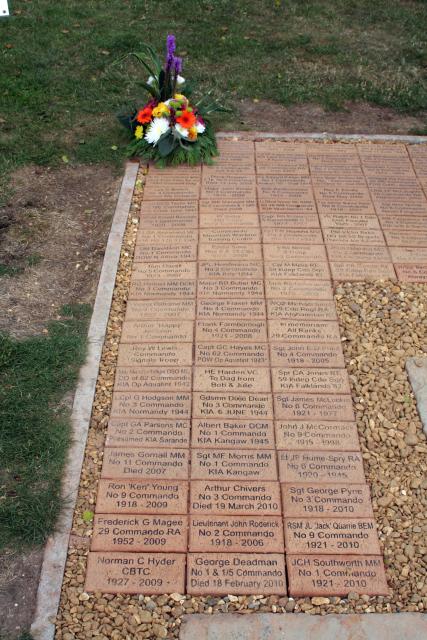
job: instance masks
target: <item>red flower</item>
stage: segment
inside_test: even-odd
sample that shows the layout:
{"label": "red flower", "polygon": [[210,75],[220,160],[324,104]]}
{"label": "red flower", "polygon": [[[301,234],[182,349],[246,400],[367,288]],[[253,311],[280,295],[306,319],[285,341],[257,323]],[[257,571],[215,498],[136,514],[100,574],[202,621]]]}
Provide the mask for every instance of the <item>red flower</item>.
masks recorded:
{"label": "red flower", "polygon": [[149,122],[152,118],[152,108],[148,106],[147,106],[142,109],[138,111],[136,118],[137,122],[141,124],[145,124]]}
{"label": "red flower", "polygon": [[182,110],[182,115],[176,118],[176,121],[183,127],[187,129],[191,128],[192,127],[196,124],[196,118],[194,114],[193,113],[186,110]]}

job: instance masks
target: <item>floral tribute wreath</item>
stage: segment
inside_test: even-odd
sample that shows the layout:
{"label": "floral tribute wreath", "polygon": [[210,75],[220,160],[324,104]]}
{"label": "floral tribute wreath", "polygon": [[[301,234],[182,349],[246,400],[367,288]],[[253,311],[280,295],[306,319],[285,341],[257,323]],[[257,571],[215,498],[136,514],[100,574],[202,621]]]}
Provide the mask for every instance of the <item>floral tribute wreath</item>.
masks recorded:
{"label": "floral tribute wreath", "polygon": [[160,166],[175,165],[185,163],[193,165],[200,162],[211,163],[214,156],[218,155],[213,128],[209,120],[209,115],[217,111],[227,111],[208,94],[195,103],[190,101],[191,90],[182,76],[182,58],[175,56],[176,45],[174,35],[167,35],[166,59],[163,65],[154,49],[148,45],[143,45],[143,52],[129,54],[137,59],[149,74],[148,81],[140,83],[152,96],[145,105],[139,108],[134,108],[131,113],[119,116],[120,122],[132,132],[133,139],[128,148],[129,155],[153,161]]}

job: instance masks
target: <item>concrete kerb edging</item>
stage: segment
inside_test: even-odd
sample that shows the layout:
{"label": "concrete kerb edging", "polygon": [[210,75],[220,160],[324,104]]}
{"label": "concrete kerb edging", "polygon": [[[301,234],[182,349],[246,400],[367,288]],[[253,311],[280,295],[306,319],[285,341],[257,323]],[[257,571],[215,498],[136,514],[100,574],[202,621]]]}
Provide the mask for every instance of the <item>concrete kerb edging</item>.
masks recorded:
{"label": "concrete kerb edging", "polygon": [[287,141],[305,140],[310,141],[330,141],[361,142],[365,141],[376,142],[400,142],[406,144],[418,144],[427,143],[427,136],[396,135],[366,134],[335,134],[326,132],[309,134],[303,133],[280,133],[240,131],[236,132],[221,132],[217,134],[217,138],[222,139],[228,139],[236,137],[243,138],[247,137],[248,139],[260,141],[269,139]]}
{"label": "concrete kerb edging", "polygon": [[343,614],[313,615],[289,613],[280,614],[256,613],[249,615],[232,614],[208,616],[204,614],[191,614],[183,616],[179,640],[350,640],[425,640],[427,636],[427,617],[420,613],[402,613],[389,614]]}
{"label": "concrete kerb edging", "polygon": [[62,583],[74,510],[78,493],[80,478],[100,361],[108,320],[123,238],[129,213],[139,165],[134,162],[127,162],[110,231],[97,290],[95,303],[88,333],[88,351],[85,364],[81,369],[74,399],[71,418],[73,439],[63,477],[62,491],[63,507],[56,533],[48,539],[45,549],[37,595],[36,611],[31,629],[31,633],[35,640],[53,640],[55,631],[55,621],[59,604]]}

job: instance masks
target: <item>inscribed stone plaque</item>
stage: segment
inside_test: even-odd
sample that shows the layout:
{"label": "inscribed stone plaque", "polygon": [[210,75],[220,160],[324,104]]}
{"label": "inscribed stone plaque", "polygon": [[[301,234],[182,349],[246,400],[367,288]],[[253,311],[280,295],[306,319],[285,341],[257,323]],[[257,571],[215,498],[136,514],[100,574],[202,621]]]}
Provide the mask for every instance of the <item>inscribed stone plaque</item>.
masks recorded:
{"label": "inscribed stone plaque", "polygon": [[233,260],[254,261],[262,259],[261,244],[200,244],[199,249],[199,260],[210,260],[214,261],[219,260]]}
{"label": "inscribed stone plaque", "polygon": [[197,243],[177,244],[173,243],[170,245],[138,245],[135,247],[134,262],[168,262],[193,261],[197,259]]}
{"label": "inscribed stone plaque", "polygon": [[277,480],[276,452],[272,450],[264,450],[260,451],[231,449],[192,449],[191,454],[191,479],[230,479],[253,480]]}
{"label": "inscribed stone plaque", "polygon": [[[150,281],[154,279],[157,280],[195,280],[197,277],[196,262],[160,263],[155,263],[136,263],[132,270],[132,280],[141,280]],[[165,296],[168,297],[177,297],[175,296]]]}
{"label": "inscribed stone plaque", "polygon": [[258,517],[236,516],[222,516],[218,517],[206,516],[191,516],[189,534],[189,552],[212,552],[220,550],[230,553],[249,552],[272,553],[284,553],[283,528],[281,516],[262,516]]}
{"label": "inscribed stone plaque", "polygon": [[275,594],[280,595],[286,595],[286,578],[283,554],[266,554],[256,555],[252,553],[248,554],[202,553],[189,553],[187,557],[187,593],[194,595],[211,595],[236,594],[242,595],[260,593],[267,595]]}
{"label": "inscribed stone plaque", "polygon": [[94,516],[93,529],[93,534],[91,546],[91,551],[113,551],[142,552],[146,551],[165,552],[187,552],[188,517],[181,515],[170,516],[150,515],[138,515],[134,516],[113,514],[99,515]]}
{"label": "inscribed stone plaque", "polygon": [[156,417],[165,418],[189,418],[191,406],[191,394],[183,392],[170,393],[160,392],[113,392],[111,415],[115,417],[125,417],[148,418]]}
{"label": "inscribed stone plaque", "polygon": [[368,518],[354,518],[350,519],[344,518],[322,519],[318,518],[285,518],[284,523],[285,541],[287,553],[292,554],[304,553],[311,554],[319,554],[328,553],[342,555],[354,554],[359,555],[371,554],[373,555],[381,553],[379,545],[377,532],[374,519]]}
{"label": "inscribed stone plaque", "polygon": [[333,281],[356,281],[365,280],[396,279],[395,273],[391,262],[381,263],[335,262],[330,263]]}
{"label": "inscribed stone plaque", "polygon": [[381,217],[381,225],[383,229],[396,229],[408,231],[427,230],[427,216],[418,217],[402,215],[385,215]]}
{"label": "inscribed stone plaque", "polygon": [[233,213],[257,213],[257,202],[255,196],[245,195],[243,198],[239,199],[224,198],[218,199],[207,198],[200,201],[200,214],[212,214],[228,212]]}
{"label": "inscribed stone plaque", "polygon": [[201,199],[216,199],[221,201],[229,199],[241,200],[246,198],[250,199],[255,197],[255,183],[253,175],[241,175],[237,176],[233,175],[208,175],[204,174],[202,181]]}
{"label": "inscribed stone plaque", "polygon": [[391,215],[418,216],[425,217],[427,214],[427,201],[421,189],[415,193],[409,190],[410,193],[406,194],[398,191],[392,192],[383,192],[375,191],[372,195],[376,210],[381,219],[385,216]]}
{"label": "inscribed stone plaque", "polygon": [[200,217],[200,229],[207,228],[237,228],[241,227],[252,228],[258,228],[259,224],[258,215],[254,213],[237,213],[219,212],[221,213],[202,214]]}
{"label": "inscribed stone plaque", "polygon": [[150,245],[176,244],[197,243],[198,239],[198,229],[140,229],[137,235],[136,244],[145,246]]}
{"label": "inscribed stone plaque", "polygon": [[200,191],[200,177],[186,177],[180,176],[179,181],[175,175],[159,175],[155,176],[149,174],[146,180],[143,197],[144,201],[151,200],[164,200],[168,201],[183,200],[198,200]]}
{"label": "inscribed stone plaque", "polygon": [[273,416],[273,406],[271,394],[238,393],[193,392],[193,418],[222,418],[251,419],[255,418],[260,419],[271,419]]}
{"label": "inscribed stone plaque", "polygon": [[275,174],[282,175],[308,175],[308,163],[304,144],[292,144],[285,142],[255,142],[257,170],[258,175],[266,174],[267,175]]}
{"label": "inscribed stone plaque", "polygon": [[256,244],[261,242],[260,230],[257,228],[238,228],[234,229],[200,229],[200,243],[205,244],[237,244],[254,243]]}
{"label": "inscribed stone plaque", "polygon": [[352,592],[361,593],[369,595],[389,595],[385,574],[382,556],[358,556],[350,555],[345,557],[334,555],[315,556],[303,555],[292,555],[288,554],[287,561],[289,588],[290,595],[295,597],[316,596],[345,596]]}
{"label": "inscribed stone plaque", "polygon": [[373,518],[373,513],[368,484],[323,484],[294,483],[290,484],[282,484],[283,512],[288,517],[312,517],[316,515],[324,517],[366,518]]}
{"label": "inscribed stone plaque", "polygon": [[399,280],[409,282],[427,283],[427,263],[419,264],[395,264],[397,275]]}
{"label": "inscribed stone plaque", "polygon": [[[132,278],[129,294],[129,300],[176,298],[183,299],[195,298],[196,294],[196,280],[162,280],[156,279],[154,275],[152,281]],[[194,263],[185,263],[196,265],[195,261]],[[138,263],[142,265],[150,263]]]}
{"label": "inscribed stone plaque", "polygon": [[264,260],[269,261],[282,260],[290,262],[295,261],[302,261],[306,262],[313,261],[326,261],[326,253],[323,244],[293,244],[265,244],[263,252],[264,252]]}
{"label": "inscribed stone plaque", "polygon": [[[221,280],[199,279],[198,284],[198,298],[214,298],[218,299],[225,298],[262,298],[264,294],[264,286],[263,279],[253,280],[248,279],[238,280]],[[254,266],[248,263],[249,266]]]}
{"label": "inscribed stone plaque", "polygon": [[205,165],[203,168],[203,176],[210,176],[223,177],[249,175],[255,179],[255,166],[253,160],[250,162],[239,163],[238,161],[229,161],[220,159],[216,161],[214,165]]}
{"label": "inscribed stone plaque", "polygon": [[[309,259],[318,259],[314,249],[309,249],[310,245],[323,245],[323,237],[320,229],[312,228],[263,228],[262,235],[263,243],[268,244],[272,244],[276,246],[276,255],[279,251],[280,243],[290,245],[282,249],[282,255],[288,256],[287,251],[292,251],[298,255],[294,245],[307,245],[305,249],[305,253]],[[292,256],[292,259],[299,259],[297,257]],[[321,250],[318,255],[322,255]],[[266,254],[264,248],[264,256]]]}
{"label": "inscribed stone plaque", "polygon": [[338,323],[333,321],[302,321],[283,319],[272,319],[268,321],[269,335],[270,341],[307,342],[340,342],[340,335]]}
{"label": "inscribed stone plaque", "polygon": [[239,421],[233,420],[209,419],[196,419],[192,421],[192,447],[202,447],[206,449],[217,448],[227,448],[236,447],[239,449],[274,449],[274,433],[272,420],[243,420]]}
{"label": "inscribed stone plaque", "polygon": [[[287,229],[294,228],[296,232],[303,229],[310,228],[317,228],[320,226],[319,222],[319,218],[317,214],[303,213],[286,214],[278,213],[273,212],[269,213],[262,211],[260,217],[261,228],[283,228]],[[297,240],[292,240],[292,242],[297,242]]]}
{"label": "inscribed stone plaque", "polygon": [[351,214],[334,213],[330,214],[320,214],[320,221],[322,228],[345,228],[368,229],[380,229],[377,215],[365,215]]}
{"label": "inscribed stone plaque", "polygon": [[233,319],[240,319],[244,318],[257,319],[266,318],[265,303],[264,299],[237,299],[217,300],[199,299],[197,302],[197,317],[203,319],[212,319],[216,318]]}
{"label": "inscribed stone plaque", "polygon": [[385,158],[394,158],[394,157],[407,159],[407,152],[404,144],[396,143],[386,144],[388,143],[381,143],[375,144],[362,142],[364,143],[357,143],[356,147],[359,154],[362,159],[372,157],[373,159],[382,157]]}
{"label": "inscribed stone plaque", "polygon": [[192,342],[187,343],[156,343],[134,344],[121,344],[119,348],[117,366],[191,366],[192,362]]}
{"label": "inscribed stone plaque", "polygon": [[[270,280],[289,279],[310,279],[329,280],[330,275],[327,261],[321,262],[314,261],[308,262],[289,262],[284,258],[279,258],[280,262],[266,262],[265,267],[266,279]],[[265,247],[272,247],[275,245],[265,245]],[[281,246],[286,247],[286,245]]]}
{"label": "inscribed stone plaque", "polygon": [[394,178],[397,180],[401,180],[404,178],[414,178],[414,170],[408,158],[374,157],[366,157],[368,156],[362,158],[362,165],[364,173],[368,180],[371,178],[380,178],[384,177],[389,178]]}
{"label": "inscribed stone plaque", "polygon": [[114,390],[120,391],[191,391],[191,384],[192,378],[191,371],[191,367],[117,367],[116,373]]}
{"label": "inscribed stone plaque", "polygon": [[385,245],[346,245],[330,244],[327,248],[329,259],[330,261],[339,262],[345,262],[349,263],[353,262],[366,263],[381,263],[390,262],[390,257],[388,249]]}
{"label": "inscribed stone plaque", "polygon": [[179,318],[184,319],[191,319],[195,317],[195,310],[196,304],[195,300],[187,299],[173,300],[175,299],[168,299],[165,300],[128,301],[126,309],[126,321],[150,319],[154,318],[173,319]]}
{"label": "inscribed stone plaque", "polygon": [[105,448],[101,476],[103,478],[123,478],[137,480],[137,479],[168,478],[183,480],[188,478],[189,466],[189,457],[187,449],[161,449],[157,450],[153,449],[137,448],[132,449],[110,447],[112,448]]}
{"label": "inscribed stone plaque", "polygon": [[186,514],[189,488],[187,481],[162,480],[140,481],[101,479],[99,481],[96,508],[96,513],[145,514]]}
{"label": "inscribed stone plaque", "polygon": [[335,367],[345,367],[344,359],[340,342],[335,344],[331,343],[274,343],[270,345],[271,357],[271,364],[274,368],[278,366],[285,367],[322,367],[326,368]]}
{"label": "inscribed stone plaque", "polygon": [[312,300],[273,300],[269,299],[267,302],[267,316],[269,319],[282,318],[308,320],[336,320],[337,316],[334,301]]}
{"label": "inscribed stone plaque", "polygon": [[187,178],[197,179],[200,177],[202,169],[201,165],[189,165],[183,164],[173,167],[169,166],[160,168],[149,162],[149,173],[150,177],[160,178],[165,175],[169,177],[173,176],[177,179],[189,179]]}
{"label": "inscribed stone plaque", "polygon": [[296,282],[291,280],[270,280],[265,282],[266,294],[266,298],[289,299],[302,299],[325,300],[333,300],[333,294],[330,282],[326,280],[324,281],[308,281],[301,280]]}
{"label": "inscribed stone plaque", "polygon": [[253,141],[232,139],[233,140],[225,139],[218,139],[217,143],[217,147],[220,154],[219,158],[216,162],[232,161],[237,163],[241,161],[246,162],[250,160],[254,161],[254,145]]}
{"label": "inscribed stone plaque", "polygon": [[121,338],[121,343],[158,342],[191,342],[193,338],[193,321],[189,320],[146,320],[142,321],[127,321],[123,323]]}
{"label": "inscribed stone plaque", "polygon": [[350,421],[354,421],[354,415],[352,401],[350,396],[312,394],[297,394],[277,394],[275,397],[275,414],[277,419],[289,420],[296,419]]}
{"label": "inscribed stone plaque", "polygon": [[278,459],[280,480],[287,483],[298,482],[316,482],[321,483],[336,482],[359,483],[364,483],[365,480],[361,452],[316,451],[306,450],[304,451],[278,451]]}
{"label": "inscribed stone plaque", "polygon": [[248,515],[281,515],[280,486],[278,482],[251,482],[235,480],[219,480],[215,481],[193,480],[190,483],[190,513],[195,514]]}
{"label": "inscribed stone plaque", "polygon": [[248,319],[232,320],[225,319],[221,320],[199,320],[196,320],[196,341],[200,342],[207,341],[232,342],[236,341],[247,342],[262,342],[267,340],[266,326],[266,322],[262,320],[246,320]]}
{"label": "inscribed stone plaque", "polygon": [[237,280],[246,279],[251,279],[255,280],[259,279],[263,279],[264,275],[262,262],[237,262],[233,261],[227,262],[217,262],[213,261],[209,262],[199,262],[199,279],[211,279],[222,280],[233,279]]}
{"label": "inscribed stone plaque", "polygon": [[170,593],[177,590],[181,593],[185,593],[185,554],[98,552],[90,552],[88,558],[85,591],[96,591],[106,593],[152,594]]}
{"label": "inscribed stone plaque", "polygon": [[261,214],[277,213],[284,214],[316,214],[317,211],[312,192],[310,187],[299,189],[279,190],[264,188],[259,196],[259,206]]}
{"label": "inscribed stone plaque", "polygon": [[394,230],[385,230],[384,233],[388,246],[402,246],[423,247],[427,247],[427,229],[423,230],[414,231]]}
{"label": "inscribed stone plaque", "polygon": [[398,263],[420,263],[427,262],[427,248],[413,247],[390,247],[390,251],[393,262]]}
{"label": "inscribed stone plaque", "polygon": [[345,170],[339,170],[338,166],[329,164],[327,168],[320,165],[313,166],[311,177],[313,186],[322,188],[343,189],[355,189],[366,190],[366,180],[360,167],[346,167]]}
{"label": "inscribed stone plaque", "polygon": [[261,366],[269,364],[268,344],[264,343],[197,343],[195,351],[195,362],[197,365],[234,366],[238,365],[243,366]]}
{"label": "inscribed stone plaque", "polygon": [[105,447],[137,447],[160,448],[168,447],[185,448],[189,447],[190,424],[189,420],[171,419],[154,419],[112,418],[109,420]]}
{"label": "inscribed stone plaque", "polygon": [[324,231],[325,244],[353,245],[364,245],[368,244],[373,245],[383,245],[385,244],[383,235],[380,229],[360,229],[338,228],[326,228]]}
{"label": "inscribed stone plaque", "polygon": [[336,185],[324,186],[316,185],[314,189],[316,196],[316,200],[319,214],[332,213],[374,214],[376,213],[370,198],[369,192],[366,186],[361,187],[341,186]]}
{"label": "inscribed stone plaque", "polygon": [[155,216],[158,218],[165,215],[167,217],[173,215],[180,219],[186,216],[186,215],[197,216],[198,212],[198,203],[197,199],[189,200],[176,200],[172,199],[169,201],[148,201],[144,200],[141,206],[140,214],[142,219],[146,216]]}
{"label": "inscribed stone plaque", "polygon": [[180,228],[191,229],[196,229],[198,226],[198,214],[196,209],[196,213],[184,212],[180,213],[173,211],[160,214],[154,213],[141,215],[139,229],[176,229]]}
{"label": "inscribed stone plaque", "polygon": [[339,421],[335,422],[328,422],[319,420],[315,421],[301,421],[297,420],[289,421],[283,421],[279,420],[275,422],[276,443],[277,449],[292,450],[297,450],[301,449],[355,451],[360,449],[357,429],[355,423]]}
{"label": "inscribed stone plaque", "polygon": [[272,368],[272,376],[273,392],[279,392],[336,393],[350,393],[349,381],[347,373],[345,369],[324,368]]}
{"label": "inscribed stone plaque", "polygon": [[216,391],[220,390],[231,391],[271,392],[270,372],[268,368],[254,367],[195,367],[193,387],[195,391]]}

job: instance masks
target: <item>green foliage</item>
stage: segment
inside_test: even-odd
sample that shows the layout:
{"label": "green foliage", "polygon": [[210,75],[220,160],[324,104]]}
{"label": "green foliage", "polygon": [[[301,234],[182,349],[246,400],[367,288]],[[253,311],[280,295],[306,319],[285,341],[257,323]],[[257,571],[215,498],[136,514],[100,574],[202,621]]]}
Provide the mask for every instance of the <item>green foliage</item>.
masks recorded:
{"label": "green foliage", "polygon": [[84,362],[87,327],[90,313],[90,305],[73,305],[62,308],[62,319],[51,323],[47,335],[18,340],[4,334],[0,336],[0,548],[9,547],[18,548],[27,544],[41,544],[54,529],[61,505],[60,486],[62,472],[70,439],[69,410],[61,404],[65,395],[75,387],[79,369]]}
{"label": "green foliage", "polygon": [[[205,121],[206,127],[204,134],[199,136],[195,142],[185,144],[176,139],[172,142],[169,134],[155,146],[147,143],[144,139],[138,140],[133,140],[128,146],[128,152],[130,156],[137,156],[145,160],[154,162],[158,167],[175,166],[182,164],[195,165],[201,162],[208,164],[212,164],[213,158],[218,155],[214,132],[211,124]],[[166,142],[169,146],[163,150],[160,142]]]}

